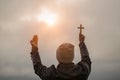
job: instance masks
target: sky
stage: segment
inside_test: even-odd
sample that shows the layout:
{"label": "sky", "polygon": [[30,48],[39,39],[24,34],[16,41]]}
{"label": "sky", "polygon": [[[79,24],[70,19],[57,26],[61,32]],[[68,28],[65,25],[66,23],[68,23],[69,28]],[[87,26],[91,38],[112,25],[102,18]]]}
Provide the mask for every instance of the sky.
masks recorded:
{"label": "sky", "polygon": [[[0,80],[40,80],[38,76],[36,76],[34,72],[30,55],[31,50],[31,46],[29,42],[34,34],[37,34],[39,38],[39,53],[41,57],[42,61],[43,64],[49,67],[53,63],[56,67],[58,63],[56,59],[56,50],[58,46],[62,43],[67,42],[69,42],[75,45],[75,57],[74,62],[76,63],[80,61],[81,59],[78,45],[79,43],[78,37],[79,31],[77,28],[81,23],[86,28],[82,31],[85,36],[85,43],[88,49],[92,62],[92,69],[91,73],[89,77],[89,80],[120,80],[120,75],[119,77],[120,71],[120,36],[120,21],[120,4],[119,6],[120,0],[0,0]],[[36,17],[42,14],[42,10],[47,10],[52,13],[57,15],[57,17],[54,24],[53,25],[49,25],[49,24],[43,21],[38,21]]]}

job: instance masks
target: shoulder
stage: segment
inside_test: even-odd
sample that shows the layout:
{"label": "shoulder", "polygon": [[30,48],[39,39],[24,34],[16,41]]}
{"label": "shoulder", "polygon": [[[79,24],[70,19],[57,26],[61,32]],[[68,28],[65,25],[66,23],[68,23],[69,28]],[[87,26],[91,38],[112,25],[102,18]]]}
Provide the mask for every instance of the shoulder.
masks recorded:
{"label": "shoulder", "polygon": [[48,70],[51,74],[55,74],[56,72],[56,70],[55,65],[52,65],[47,68]]}
{"label": "shoulder", "polygon": [[89,74],[91,71],[91,65],[89,65],[81,61],[82,62],[80,62],[77,64],[76,65],[82,72],[83,70],[83,73]]}

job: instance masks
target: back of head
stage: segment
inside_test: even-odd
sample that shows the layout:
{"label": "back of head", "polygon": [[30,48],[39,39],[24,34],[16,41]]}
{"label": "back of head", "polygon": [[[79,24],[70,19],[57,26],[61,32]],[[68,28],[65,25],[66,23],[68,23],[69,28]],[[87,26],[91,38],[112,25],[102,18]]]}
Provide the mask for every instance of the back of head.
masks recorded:
{"label": "back of head", "polygon": [[72,62],[74,58],[74,45],[70,43],[65,43],[61,44],[57,49],[56,54],[57,59],[59,63],[72,63]]}

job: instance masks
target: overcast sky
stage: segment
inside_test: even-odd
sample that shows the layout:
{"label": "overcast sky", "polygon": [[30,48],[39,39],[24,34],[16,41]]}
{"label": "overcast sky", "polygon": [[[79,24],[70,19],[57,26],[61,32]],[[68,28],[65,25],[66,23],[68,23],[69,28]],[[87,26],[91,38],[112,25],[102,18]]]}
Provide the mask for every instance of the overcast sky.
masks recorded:
{"label": "overcast sky", "polygon": [[[77,30],[77,28],[81,22],[85,28],[83,32],[86,38],[85,42],[88,48],[92,62],[92,71],[90,75],[89,80],[120,80],[120,25],[120,0],[0,0],[0,80],[39,80],[39,77],[35,76],[33,68],[32,63],[30,56],[31,47],[29,43],[29,42],[34,34],[38,34],[39,38],[39,50],[42,61],[42,63],[49,67],[51,64],[55,64],[56,67],[58,63],[56,59],[56,49],[61,43],[66,42],[70,42],[74,44],[75,46],[75,57],[74,61],[75,63],[79,62],[81,58],[80,55],[78,44],[79,43],[78,38],[79,30]],[[57,14],[58,16],[56,22],[56,24],[52,25],[51,29],[47,23],[37,21],[35,16],[42,13],[41,9],[46,9],[53,13]]]}

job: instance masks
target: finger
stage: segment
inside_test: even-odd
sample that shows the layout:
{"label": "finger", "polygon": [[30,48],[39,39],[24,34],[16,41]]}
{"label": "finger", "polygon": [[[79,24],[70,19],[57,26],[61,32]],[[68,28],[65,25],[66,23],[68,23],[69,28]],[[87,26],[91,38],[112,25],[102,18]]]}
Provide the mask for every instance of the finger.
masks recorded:
{"label": "finger", "polygon": [[35,37],[33,38],[38,39],[38,36],[36,35],[33,36]]}
{"label": "finger", "polygon": [[34,35],[33,37],[33,41],[39,40],[38,39],[37,35]]}
{"label": "finger", "polygon": [[35,36],[34,34],[32,40],[34,40]]}
{"label": "finger", "polygon": [[35,39],[37,36],[38,35],[34,35]]}
{"label": "finger", "polygon": [[79,36],[84,37],[86,37],[82,34]]}
{"label": "finger", "polygon": [[80,37],[84,36],[82,35],[84,34],[80,34]]}
{"label": "finger", "polygon": [[83,34],[80,35],[83,36]]}
{"label": "finger", "polygon": [[38,40],[38,36],[36,34],[35,38]]}

